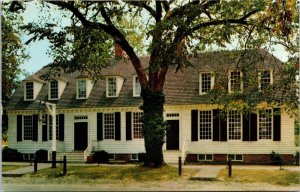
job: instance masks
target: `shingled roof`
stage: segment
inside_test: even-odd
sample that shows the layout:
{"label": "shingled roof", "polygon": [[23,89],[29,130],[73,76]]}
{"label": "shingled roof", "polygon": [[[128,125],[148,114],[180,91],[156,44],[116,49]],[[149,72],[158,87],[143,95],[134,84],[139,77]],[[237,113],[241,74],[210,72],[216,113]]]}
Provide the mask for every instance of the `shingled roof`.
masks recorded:
{"label": "shingled roof", "polygon": [[[176,72],[175,67],[170,67],[166,79],[164,90],[166,97],[165,105],[185,105],[211,103],[207,96],[203,95],[199,95],[199,71],[207,71],[211,69],[221,68],[226,70],[235,68],[236,61],[240,52],[226,51],[220,51],[218,52],[207,52],[199,54],[197,57],[192,57],[190,60],[193,65],[185,68],[181,71]],[[60,99],[58,100],[51,100],[52,103],[56,103],[58,109],[75,108],[86,108],[109,107],[139,107],[142,103],[142,97],[132,97],[133,90],[132,79],[136,73],[130,61],[126,62],[121,60],[118,62],[113,62],[111,66],[103,70],[103,75],[118,75],[124,77],[125,81],[121,89],[119,96],[115,98],[106,98],[106,84],[105,79],[103,79],[96,81],[88,98],[83,100],[76,99],[76,79],[80,74],[78,71],[70,74],[63,74],[62,78],[68,83]],[[29,101],[24,101],[24,86],[22,83],[13,94],[7,107],[8,110],[36,109],[38,104],[37,102]],[[266,51],[264,50],[257,51],[257,56],[263,58],[261,62],[256,64],[261,68],[272,68],[274,69],[280,67],[282,63],[275,57]],[[38,95],[36,100],[48,101],[48,84],[45,83]],[[35,78],[40,76],[49,71],[49,67],[45,67],[33,75]],[[141,57],[141,62],[146,70],[149,61],[149,57]],[[30,80],[32,77],[24,80]]]}

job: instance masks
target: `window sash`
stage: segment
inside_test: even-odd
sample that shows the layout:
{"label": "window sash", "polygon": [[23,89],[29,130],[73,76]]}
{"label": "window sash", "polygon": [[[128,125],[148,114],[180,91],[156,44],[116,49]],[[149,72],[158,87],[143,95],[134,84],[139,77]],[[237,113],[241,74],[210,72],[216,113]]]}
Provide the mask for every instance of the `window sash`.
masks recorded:
{"label": "window sash", "polygon": [[229,111],[228,118],[228,140],[241,140],[241,137],[242,133],[241,134],[242,128],[242,120],[241,113],[240,113],[237,111]]}
{"label": "window sash", "polygon": [[33,138],[33,116],[23,116],[23,122],[24,140],[32,140]]}
{"label": "window sash", "polygon": [[140,96],[141,92],[141,86],[139,81],[138,76],[134,76],[134,84],[135,82],[134,87],[135,87],[134,92],[134,96]]}
{"label": "window sash", "polygon": [[116,77],[110,77],[112,78],[108,78],[108,96],[112,97],[117,95],[117,89],[116,85],[117,85],[116,81]]}
{"label": "window sash", "polygon": [[86,91],[87,93],[86,88],[87,88],[86,85],[86,80],[77,80],[77,84],[78,88],[77,91],[78,89],[78,98],[86,98]]}
{"label": "window sash", "polygon": [[33,82],[26,82],[26,99],[33,99],[34,93],[33,94],[34,90],[33,85],[34,87]]}
{"label": "window sash", "polygon": [[265,90],[271,83],[271,71],[269,70],[264,70],[266,71],[261,71],[260,74],[260,90]]}
{"label": "window sash", "polygon": [[133,112],[132,119],[132,124],[133,130],[132,128],[133,134],[133,138],[135,139],[139,139],[143,138],[142,130],[143,126],[143,124],[140,120],[143,115],[143,112]]}
{"label": "window sash", "polygon": [[210,110],[208,111],[199,111],[199,140],[211,140],[212,138],[212,111]]}
{"label": "window sash", "polygon": [[58,81],[51,81],[50,84],[50,99],[58,99]]}
{"label": "window sash", "polygon": [[259,139],[264,139],[271,140],[272,138],[273,120],[272,114],[272,110],[270,109],[266,109],[264,110],[260,110],[259,112],[258,123],[259,135]]}
{"label": "window sash", "polygon": [[104,118],[103,122],[104,132],[104,139],[115,139],[115,117],[114,113],[104,113],[103,119]]}
{"label": "window sash", "polygon": [[238,71],[232,71],[234,72],[230,72],[230,90],[231,92],[236,91],[241,91],[242,82],[241,81],[241,73]]}
{"label": "window sash", "polygon": [[[48,123],[49,121],[48,125],[49,135],[49,140],[52,140],[52,116],[50,115],[48,115]],[[60,139],[59,138],[59,115],[56,115],[56,140]]]}
{"label": "window sash", "polygon": [[204,94],[210,91],[212,86],[212,82],[211,73],[201,73],[201,82],[200,93],[203,94]]}

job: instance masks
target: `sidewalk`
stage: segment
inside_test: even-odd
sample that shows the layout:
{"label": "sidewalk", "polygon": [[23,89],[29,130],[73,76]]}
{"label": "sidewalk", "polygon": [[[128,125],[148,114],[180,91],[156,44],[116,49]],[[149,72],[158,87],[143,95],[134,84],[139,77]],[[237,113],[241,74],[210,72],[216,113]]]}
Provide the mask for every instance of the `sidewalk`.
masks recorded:
{"label": "sidewalk", "polygon": [[[30,173],[34,171],[34,166],[27,166],[29,167],[25,167],[9,171],[3,172],[2,175],[4,177],[20,177],[24,175],[25,174]],[[51,166],[51,164],[50,163],[44,164],[46,163],[39,163],[37,167],[38,171],[39,170],[47,168],[50,168]]]}

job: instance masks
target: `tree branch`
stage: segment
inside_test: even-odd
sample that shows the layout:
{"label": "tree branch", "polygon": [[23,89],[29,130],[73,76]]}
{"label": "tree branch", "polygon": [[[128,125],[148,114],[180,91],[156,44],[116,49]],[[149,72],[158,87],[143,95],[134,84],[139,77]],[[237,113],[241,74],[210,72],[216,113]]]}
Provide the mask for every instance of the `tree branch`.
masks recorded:
{"label": "tree branch", "polygon": [[142,8],[146,9],[150,14],[152,16],[155,18],[156,18],[156,13],[154,9],[148,5],[143,1],[125,1],[127,0],[123,1],[131,5]]}
{"label": "tree branch", "polygon": [[162,13],[162,6],[160,1],[156,1],[156,15],[155,20],[156,18],[156,22],[160,22],[161,21]]}

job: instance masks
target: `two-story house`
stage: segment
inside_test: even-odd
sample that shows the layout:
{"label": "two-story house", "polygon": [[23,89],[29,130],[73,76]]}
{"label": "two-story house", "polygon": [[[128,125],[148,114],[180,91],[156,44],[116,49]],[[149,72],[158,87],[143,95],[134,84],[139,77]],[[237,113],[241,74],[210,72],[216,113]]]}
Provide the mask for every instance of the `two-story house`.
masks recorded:
{"label": "two-story house", "polygon": [[[137,154],[145,151],[142,130],[142,124],[139,120],[142,114],[138,107],[143,103],[140,94],[141,88],[136,74],[132,65],[121,60],[117,60],[109,67],[103,70],[104,79],[94,81],[90,78],[77,72],[70,74],[64,74],[60,77],[45,82],[40,77],[50,69],[45,67],[23,81],[13,95],[7,108],[9,119],[9,147],[16,149],[22,153],[26,159],[37,150],[44,149],[51,151],[52,145],[52,115],[47,115],[43,122],[39,120],[38,114],[39,104],[38,100],[56,104],[56,140],[58,156],[64,153],[70,154],[76,152],[82,162],[93,151],[106,150],[110,155],[110,159],[137,160]],[[163,149],[165,162],[176,162],[180,155],[189,162],[209,162],[220,163],[225,162],[228,158],[247,163],[269,161],[269,154],[273,151],[281,154],[285,161],[291,161],[295,151],[294,142],[294,119],[278,106],[270,108],[257,107],[257,111],[246,116],[234,110],[228,112],[226,117],[220,117],[220,106],[212,103],[207,94],[218,82],[215,75],[217,68],[226,69],[226,82],[228,93],[237,90],[243,90],[242,73],[227,58],[229,52],[208,52],[191,59],[195,66],[187,67],[181,72],[175,73],[176,69],[171,68],[166,77],[165,90],[166,99],[164,110],[164,117],[170,126],[167,132]],[[282,63],[266,51],[259,50],[256,56],[264,58],[260,65],[258,82],[259,89],[263,89],[274,81],[274,75]],[[150,57],[142,57],[141,61],[146,68]],[[280,115],[272,115],[276,112]]]}

